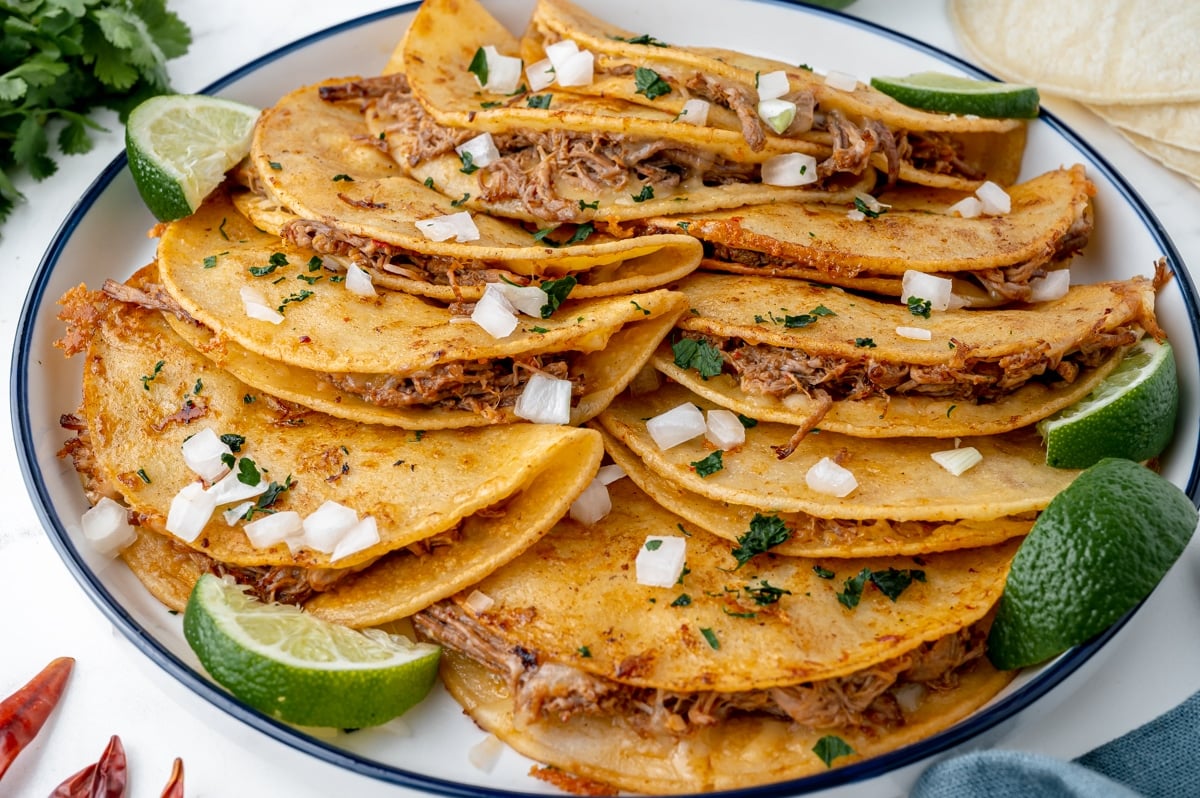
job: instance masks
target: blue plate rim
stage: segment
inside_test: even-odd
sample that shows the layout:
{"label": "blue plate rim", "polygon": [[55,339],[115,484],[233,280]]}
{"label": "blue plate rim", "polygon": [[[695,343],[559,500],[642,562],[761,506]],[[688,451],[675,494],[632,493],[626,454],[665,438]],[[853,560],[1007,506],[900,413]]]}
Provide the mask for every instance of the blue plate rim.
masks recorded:
{"label": "blue plate rim", "polygon": [[[41,311],[49,279],[65,246],[88,211],[127,164],[123,151],[102,170],[65,218],[40,261],[20,313],[10,369],[11,418],[23,478],[41,522],[69,571],[104,615],[140,651],[185,687],[223,712],[295,750],[354,773],[396,785],[458,798],[543,798],[544,794],[468,785],[389,766],[330,745],[244,705],[162,646],[117,602],[83,560],[54,509],[39,466],[28,412],[29,370],[34,322]],[[1137,613],[1137,607],[1095,639],[1069,650],[1017,691],[942,732],[878,757],[805,778],[705,795],[733,798],[768,798],[805,793],[865,781],[944,752],[995,727],[1038,701],[1082,667]],[[1112,164],[1052,113],[1042,110],[1040,118],[1078,149],[1116,188],[1141,219],[1160,248],[1180,288],[1190,319],[1200,318],[1200,303],[1193,283],[1171,239],[1149,207]],[[200,93],[213,94],[273,62],[331,36],[416,10],[420,3],[411,2],[357,17],[295,40],[250,61],[208,85]],[[980,77],[995,77],[957,56],[879,24],[795,0],[750,0],[829,16],[896,41]],[[1200,463],[1194,462],[1184,490],[1194,503],[1200,503]],[[1200,328],[1191,325],[1192,336],[1200,349]]]}

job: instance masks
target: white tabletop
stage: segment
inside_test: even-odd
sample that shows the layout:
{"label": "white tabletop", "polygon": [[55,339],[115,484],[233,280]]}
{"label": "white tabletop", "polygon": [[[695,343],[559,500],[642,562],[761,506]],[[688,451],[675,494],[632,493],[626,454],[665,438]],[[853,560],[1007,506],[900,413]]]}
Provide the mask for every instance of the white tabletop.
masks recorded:
{"label": "white tabletop", "polygon": [[[47,727],[4,777],[0,795],[46,795],[62,780],[99,756],[110,735],[120,734],[130,759],[130,796],[158,796],[176,756],[184,757],[188,796],[394,796],[404,791],[311,759],[226,716],[173,681],[114,630],[71,577],[47,538],[21,480],[10,424],[0,424],[0,469],[11,476],[0,488],[6,519],[0,526],[0,695],[13,691],[55,656],[72,655],[78,662],[66,695]],[[1195,630],[1200,611],[1200,548],[1194,543],[1140,613],[1091,664],[987,742],[1065,757],[1075,756],[1162,713],[1200,688],[1200,636]],[[390,0],[172,0],[171,5],[191,26],[195,39],[188,55],[170,63],[171,79],[177,91],[197,91],[235,67],[278,46],[338,22],[391,6]],[[11,343],[29,281],[55,231],[92,180],[122,148],[121,126],[109,116],[93,153],[61,158],[59,173],[39,184],[23,178],[17,186],[27,196],[0,231],[0,266],[12,284],[0,294],[0,338]],[[1071,103],[1050,101],[1045,104],[1091,143],[1123,174],[1156,214],[1187,263],[1200,264],[1200,189],[1139,153],[1093,115]],[[848,12],[909,34],[954,53],[960,53],[946,22],[942,0],[858,0]],[[902,778],[884,790],[902,794]],[[9,386],[4,384],[0,397],[9,403]]]}

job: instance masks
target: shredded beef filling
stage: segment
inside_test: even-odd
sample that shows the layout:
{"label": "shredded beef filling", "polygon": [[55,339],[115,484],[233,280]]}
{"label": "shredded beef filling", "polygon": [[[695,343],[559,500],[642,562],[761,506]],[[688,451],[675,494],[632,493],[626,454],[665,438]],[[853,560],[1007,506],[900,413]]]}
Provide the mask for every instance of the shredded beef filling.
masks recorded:
{"label": "shredded beef filling", "polygon": [[975,358],[964,344],[956,342],[954,362],[928,366],[879,362],[867,355],[854,360],[831,356],[812,356],[801,351],[690,332],[683,335],[709,344],[721,352],[725,369],[738,377],[743,392],[776,397],[821,391],[835,399],[862,399],[874,395],[914,395],[980,402],[991,401],[1012,393],[1032,380],[1073,382],[1081,369],[1098,366],[1118,349],[1136,342],[1138,334],[1128,325],[1109,331],[1096,329],[1074,350],[1060,357],[1044,342],[1025,351],[994,359]]}
{"label": "shredded beef filling", "polygon": [[680,692],[626,685],[570,666],[544,660],[538,652],[512,645],[453,602],[440,602],[414,615],[414,625],[422,635],[466,655],[492,671],[507,678],[518,716],[532,723],[541,718],[557,718],[564,721],[575,715],[620,715],[645,733],[681,735],[738,714],[753,713],[788,719],[811,728],[897,728],[906,721],[893,689],[914,683],[933,691],[953,689],[965,667],[984,655],[989,618],[899,656],[848,675],[784,687],[728,693],[708,691]]}
{"label": "shredded beef filling", "polygon": [[582,376],[571,374],[570,354],[549,354],[524,358],[500,359],[492,361],[461,361],[442,364],[404,376],[365,374],[331,374],[323,376],[340,389],[358,395],[371,404],[390,407],[407,407],[416,405],[446,409],[463,409],[480,414],[490,419],[498,419],[498,409],[513,405],[532,376],[539,373],[561,379],[570,379],[573,384],[573,396],[580,396],[583,390]]}

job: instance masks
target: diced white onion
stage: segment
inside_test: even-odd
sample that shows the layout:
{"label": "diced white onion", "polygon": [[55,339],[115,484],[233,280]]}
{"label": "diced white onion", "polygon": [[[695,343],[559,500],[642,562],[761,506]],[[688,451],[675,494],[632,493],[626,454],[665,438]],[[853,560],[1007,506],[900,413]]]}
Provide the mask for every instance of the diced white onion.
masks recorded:
{"label": "diced white onion", "polygon": [[686,560],[686,538],[679,536],[653,536],[647,536],[644,544],[640,547],[635,560],[636,581],[643,585],[668,588],[677,584]]}
{"label": "diced white onion", "polygon": [[563,39],[545,47],[545,52],[548,59],[556,71],[560,71],[570,58],[580,52],[577,43],[571,39]]}
{"label": "diced white onion", "polygon": [[568,380],[555,378],[542,374],[533,374],[514,405],[514,414],[534,423],[557,424],[568,424],[570,420],[571,398],[572,383]]}
{"label": "diced white onion", "polygon": [[267,305],[264,295],[255,288],[250,286],[242,286],[239,291],[245,313],[249,318],[266,321],[275,324],[281,324],[285,317],[275,309]]}
{"label": "diced white onion", "polygon": [[516,91],[520,80],[522,64],[522,60],[518,57],[506,56],[499,53],[493,45],[483,46],[486,58],[488,74],[488,79],[486,83],[482,84],[482,88],[489,91],[505,94],[510,94]]}
{"label": "diced white onion", "polygon": [[165,527],[168,532],[187,542],[193,542],[209,521],[216,506],[212,498],[200,482],[190,482],[173,497],[169,509]]}
{"label": "diced white onion", "polygon": [[744,444],[746,436],[745,428],[735,412],[724,409],[710,409],[707,414],[705,437],[709,442],[721,449],[727,451]]}
{"label": "diced white onion", "polygon": [[468,760],[476,768],[487,773],[491,773],[495,767],[504,749],[504,744],[495,735],[488,733],[480,742],[475,744],[468,751]]}
{"label": "diced white onion", "polygon": [[591,84],[594,78],[594,56],[592,52],[584,50],[576,53],[568,58],[563,64],[561,68],[556,66],[556,76],[558,85],[566,87],[573,86],[583,86]]}
{"label": "diced white onion", "polygon": [[891,208],[891,205],[880,202],[876,197],[864,192],[855,192],[855,198],[856,202],[860,203],[869,210],[875,213],[881,213]]}
{"label": "diced white onion", "polygon": [[256,497],[266,492],[269,487],[269,481],[260,475],[259,482],[255,485],[246,484],[240,480],[238,471],[231,471],[210,487],[206,493],[213,503],[214,507],[239,502]]}
{"label": "diced white onion", "polygon": [[704,434],[706,427],[704,416],[700,409],[688,401],[646,421],[647,431],[660,449],[666,450]]}
{"label": "diced white onion", "polygon": [[432,241],[441,242],[453,238],[459,243],[478,240],[480,236],[478,229],[469,212],[463,211],[414,222],[416,226],[425,238]]}
{"label": "diced white onion", "polygon": [[761,166],[761,179],[764,184],[780,186],[799,186],[813,183],[818,180],[816,159],[812,156],[802,153],[786,153],[768,158]]}
{"label": "diced white onion", "polygon": [[303,519],[303,541],[309,548],[326,553],[332,553],[343,536],[358,523],[357,511],[331,500],[326,500],[319,508]]}
{"label": "diced white onion", "polygon": [[476,614],[485,612],[495,604],[495,600],[489,595],[477,589],[473,589],[464,602],[467,608]]}
{"label": "diced white onion", "polygon": [[346,531],[339,539],[331,555],[331,562],[334,562],[378,544],[381,540],[376,519],[369,515],[360,520]]}
{"label": "diced white onion", "polygon": [[1043,277],[1030,279],[1031,302],[1041,302],[1059,299],[1068,293],[1070,286],[1070,269],[1059,269],[1050,271]]}
{"label": "diced white onion", "polygon": [[494,338],[501,339],[511,335],[518,325],[518,320],[515,309],[495,283],[489,283],[472,311],[470,319]]}
{"label": "diced white onion", "polygon": [[952,215],[957,214],[961,217],[969,219],[976,218],[981,215],[983,206],[980,200],[974,196],[968,196],[948,207],[948,214]]}
{"label": "diced white onion", "polygon": [[598,480],[594,478],[585,489],[575,500],[570,507],[569,514],[572,519],[584,525],[592,525],[607,516],[612,508],[611,498],[607,486]]}
{"label": "diced white onion", "polygon": [[698,126],[703,126],[707,124],[711,103],[705,100],[697,98],[693,98],[686,101],[676,120]]}
{"label": "diced white onion", "polygon": [[502,282],[489,285],[485,288],[485,292],[494,285],[497,290],[502,293],[513,309],[525,315],[537,318],[541,318],[541,310],[549,301],[549,295],[538,286],[519,286]]}
{"label": "diced white onion", "polygon": [[246,501],[224,511],[223,510],[222,516],[228,526],[235,526],[243,517],[246,513],[255,503],[251,501]]}
{"label": "diced white onion", "polygon": [[791,124],[795,117],[797,108],[795,103],[780,99],[761,100],[757,107],[758,116],[777,134],[783,134]]}
{"label": "diced white onion", "polygon": [[905,714],[910,715],[918,710],[926,691],[923,684],[916,682],[909,682],[895,688],[891,691],[897,703]]}
{"label": "diced white onion", "polygon": [[901,302],[907,303],[910,298],[915,298],[929,302],[931,310],[946,310],[951,306],[953,282],[951,279],[942,277],[913,270],[906,270],[902,278],[902,289]]}
{"label": "diced white onion", "polygon": [[975,447],[962,447],[930,453],[931,458],[939,465],[954,476],[958,476],[982,461],[982,455]]}
{"label": "diced white onion", "polygon": [[104,497],[81,516],[81,530],[84,538],[95,549],[106,556],[114,557],[137,538],[137,533],[128,521],[128,509],[109,497]]}
{"label": "diced white onion", "polygon": [[858,82],[857,77],[851,74],[839,71],[829,71],[825,77],[825,83],[832,88],[847,91],[853,91],[857,88]]}
{"label": "diced white onion", "polygon": [[296,511],[280,511],[262,516],[246,524],[243,529],[251,544],[257,548],[266,548],[292,537],[300,535],[303,530],[301,516]]}
{"label": "diced white onion", "polygon": [[846,215],[847,219],[857,222],[865,221],[867,217],[865,213],[855,208],[847,211]]}
{"label": "diced white onion", "polygon": [[527,66],[525,72],[529,88],[533,92],[537,92],[550,86],[554,83],[556,76],[554,65],[548,57]]}
{"label": "diced white onion", "polygon": [[781,70],[760,74],[757,78],[757,90],[760,100],[770,100],[782,97],[790,92],[790,83],[786,72]]}
{"label": "diced white onion", "polygon": [[840,498],[848,495],[857,487],[858,483],[852,472],[837,463],[830,458],[824,457],[813,465],[806,474],[806,483],[811,490]]}
{"label": "diced white onion", "polygon": [[984,215],[1004,215],[1009,213],[1011,209],[1011,198],[1003,188],[991,181],[986,181],[974,192],[981,202],[981,210]]}
{"label": "diced white onion", "polygon": [[229,467],[222,461],[222,457],[231,455],[232,451],[211,428],[205,428],[184,441],[181,448],[185,464],[195,473],[208,482],[212,482],[223,476]]}
{"label": "diced white onion", "polygon": [[899,326],[894,330],[899,336],[913,340],[917,340],[928,341],[932,339],[932,333],[929,329],[909,326]]}
{"label": "diced white onion", "polygon": [[614,464],[611,464],[600,467],[596,476],[596,480],[606,486],[626,476],[626,473],[620,465]]}
{"label": "diced white onion", "polygon": [[485,132],[454,148],[461,158],[464,153],[470,153],[473,165],[481,168],[489,165],[500,159],[500,154],[492,136],[491,132]]}
{"label": "diced white onion", "polygon": [[358,296],[373,297],[377,295],[370,275],[364,270],[352,262],[347,262],[345,282],[345,288],[350,292]]}

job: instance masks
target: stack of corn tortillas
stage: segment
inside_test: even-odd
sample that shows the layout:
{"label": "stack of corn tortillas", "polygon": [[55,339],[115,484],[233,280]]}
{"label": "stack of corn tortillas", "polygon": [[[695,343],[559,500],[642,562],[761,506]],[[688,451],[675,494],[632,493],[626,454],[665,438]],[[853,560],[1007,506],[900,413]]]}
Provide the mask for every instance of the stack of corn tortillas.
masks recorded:
{"label": "stack of corn tortillas", "polygon": [[1096,0],[1084,3],[1042,3],[1035,0],[951,0],[951,22],[965,51],[982,65],[1006,79],[1034,84],[1044,93],[1077,100],[1112,125],[1135,146],[1162,163],[1200,185],[1200,65],[1192,55],[1200,28],[1200,5],[1183,0],[1155,3],[1148,0]]}

